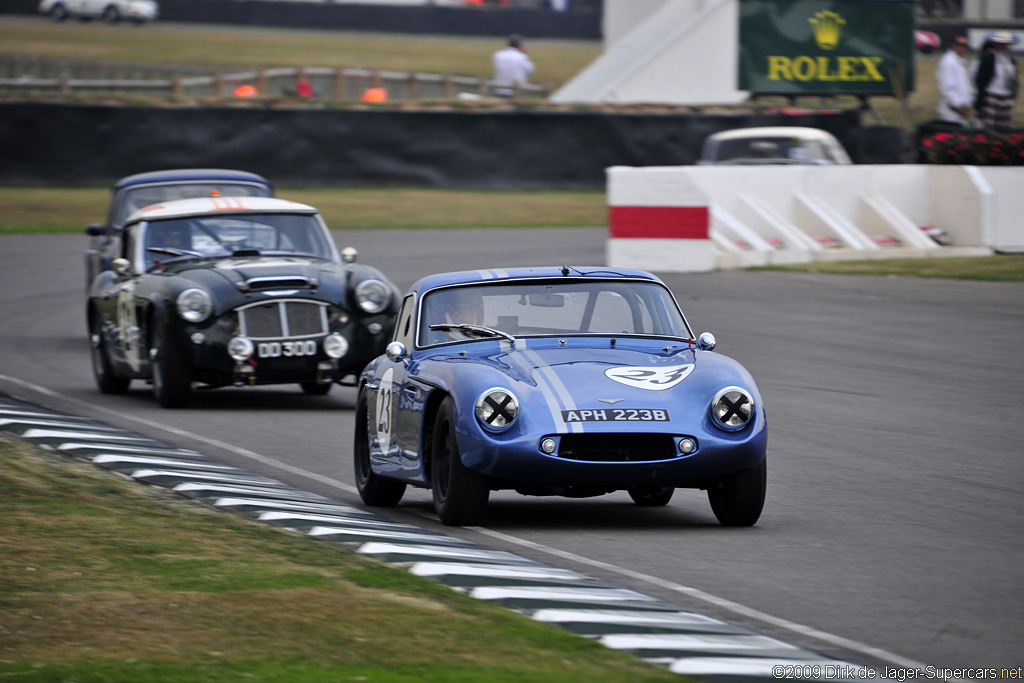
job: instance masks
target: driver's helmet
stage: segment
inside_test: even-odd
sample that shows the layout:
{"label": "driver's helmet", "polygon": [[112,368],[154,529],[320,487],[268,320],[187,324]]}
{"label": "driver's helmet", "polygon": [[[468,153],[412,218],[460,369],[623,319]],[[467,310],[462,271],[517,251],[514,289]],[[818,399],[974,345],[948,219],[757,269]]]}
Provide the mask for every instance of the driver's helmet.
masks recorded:
{"label": "driver's helmet", "polygon": [[483,299],[479,291],[468,288],[460,288],[447,291],[442,298],[440,310],[443,323],[454,324],[475,324],[479,325],[483,323],[484,314]]}
{"label": "driver's helmet", "polygon": [[159,247],[191,250],[191,232],[188,226],[178,221],[156,222],[150,225],[148,242],[150,247]]}

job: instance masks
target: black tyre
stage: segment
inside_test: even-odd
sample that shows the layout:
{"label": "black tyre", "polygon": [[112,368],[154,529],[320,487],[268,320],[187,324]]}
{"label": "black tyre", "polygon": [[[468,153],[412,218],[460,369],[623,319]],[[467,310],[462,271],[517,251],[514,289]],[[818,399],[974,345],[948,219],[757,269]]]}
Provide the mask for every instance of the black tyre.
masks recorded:
{"label": "black tyre", "polygon": [[110,5],[103,10],[102,17],[108,24],[115,24],[119,22],[121,18],[119,11],[116,6]]}
{"label": "black tyre", "polygon": [[654,507],[667,505],[673,496],[675,488],[650,488],[638,487],[626,490],[636,505]]}
{"label": "black tyre", "polygon": [[59,22],[65,21],[69,15],[67,10],[62,3],[58,3],[51,8],[50,15],[53,20]]}
{"label": "black tyre", "polygon": [[314,381],[309,381],[307,382],[301,382],[300,386],[302,390],[306,395],[315,396],[322,396],[326,395],[331,391],[332,383],[328,382],[318,383]]}
{"label": "black tyre", "polygon": [[154,319],[151,326],[152,332],[152,348],[155,352],[152,362],[152,375],[154,395],[159,405],[165,408],[182,408],[187,405],[191,389],[191,369],[179,350],[173,343],[165,324]]}
{"label": "black tyre", "polygon": [[106,343],[101,334],[99,317],[93,314],[90,318],[90,334],[92,366],[95,381],[100,391],[105,394],[122,394],[126,392],[132,379],[117,375],[106,351]]}
{"label": "black tyre", "polygon": [[361,393],[357,403],[353,453],[356,484],[362,499],[367,505],[381,507],[391,507],[397,505],[405,492],[406,484],[381,478],[373,473],[371,468],[368,429],[368,408],[365,393]]}
{"label": "black tyre", "polygon": [[708,489],[709,500],[714,514],[723,526],[753,526],[757,521],[763,508],[766,489],[766,457],[758,467],[742,471],[718,481]]}
{"label": "black tyre", "polygon": [[468,469],[462,464],[456,438],[453,407],[449,396],[441,405],[436,418],[431,455],[431,465],[432,491],[435,510],[445,525],[469,526],[478,524],[487,503],[490,491],[487,478]]}

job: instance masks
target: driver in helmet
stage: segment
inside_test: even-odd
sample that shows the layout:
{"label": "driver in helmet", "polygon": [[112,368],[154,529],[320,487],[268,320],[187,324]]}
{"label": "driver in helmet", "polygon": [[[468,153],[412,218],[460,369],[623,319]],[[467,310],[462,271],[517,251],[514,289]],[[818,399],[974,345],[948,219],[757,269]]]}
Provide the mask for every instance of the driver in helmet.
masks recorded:
{"label": "driver in helmet", "polygon": [[145,258],[147,267],[152,265],[158,261],[163,261],[174,256],[170,253],[152,250],[157,248],[178,250],[182,253],[190,253],[192,249],[191,231],[188,225],[179,221],[152,222],[147,230],[146,241],[146,250]]}
{"label": "driver in helmet", "polygon": [[[464,324],[483,325],[484,313],[483,299],[479,291],[469,288],[456,288],[437,294],[440,300],[431,324],[443,324],[460,325]],[[434,343],[443,341],[464,340],[470,337],[456,330],[431,330],[431,338]]]}
{"label": "driver in helmet", "polygon": [[170,221],[162,223],[155,223],[151,225],[150,231],[149,246],[187,250],[191,250],[191,232],[188,226],[178,221]]}

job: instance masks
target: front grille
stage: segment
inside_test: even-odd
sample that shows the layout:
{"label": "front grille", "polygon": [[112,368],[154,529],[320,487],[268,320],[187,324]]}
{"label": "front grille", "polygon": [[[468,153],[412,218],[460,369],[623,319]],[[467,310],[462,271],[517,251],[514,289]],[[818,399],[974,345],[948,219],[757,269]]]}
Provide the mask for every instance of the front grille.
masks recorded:
{"label": "front grille", "polygon": [[305,301],[296,301],[292,300],[267,302],[251,305],[238,310],[241,334],[252,339],[276,339],[314,336],[326,334],[328,330],[326,305]]}
{"label": "front grille", "polygon": [[558,456],[570,460],[594,462],[641,462],[673,459],[678,456],[672,435],[659,434],[616,434],[595,433],[591,434],[566,434],[561,437]]}

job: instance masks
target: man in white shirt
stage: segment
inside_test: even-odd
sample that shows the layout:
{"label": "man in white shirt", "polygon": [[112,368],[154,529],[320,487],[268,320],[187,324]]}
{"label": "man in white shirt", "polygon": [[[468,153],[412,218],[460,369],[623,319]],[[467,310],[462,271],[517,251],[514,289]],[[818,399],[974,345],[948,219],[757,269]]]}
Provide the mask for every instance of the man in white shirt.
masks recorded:
{"label": "man in white shirt", "polygon": [[938,115],[944,121],[961,125],[967,127],[969,123],[974,95],[974,87],[964,56],[968,49],[966,36],[957,36],[953,40],[949,48],[940,60],[936,68],[935,75],[941,100],[937,108]]}
{"label": "man in white shirt", "polygon": [[507,47],[494,53],[492,60],[494,70],[495,94],[504,97],[513,97],[516,87],[526,85],[529,76],[534,70],[534,65],[523,49],[521,38],[517,35],[513,35],[509,38]]}

